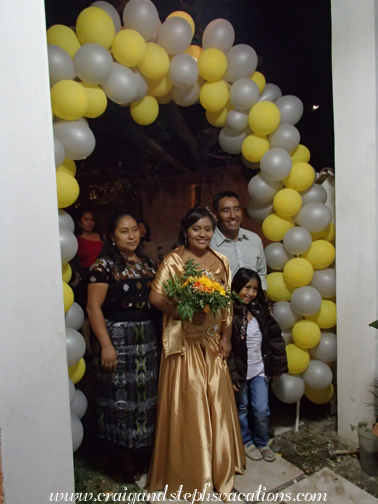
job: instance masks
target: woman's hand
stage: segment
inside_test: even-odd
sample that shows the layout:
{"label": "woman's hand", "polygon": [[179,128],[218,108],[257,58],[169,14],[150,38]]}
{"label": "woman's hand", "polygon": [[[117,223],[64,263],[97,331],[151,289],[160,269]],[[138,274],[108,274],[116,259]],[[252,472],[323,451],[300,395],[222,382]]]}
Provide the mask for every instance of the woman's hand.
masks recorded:
{"label": "woman's hand", "polygon": [[221,358],[223,360],[227,360],[229,356],[229,354],[232,348],[232,346],[229,340],[229,339],[223,337],[220,341],[219,346],[219,350],[218,354]]}
{"label": "woman's hand", "polygon": [[276,374],[272,376],[272,381],[275,381],[279,379],[282,375],[280,374]]}
{"label": "woman's hand", "polygon": [[201,312],[195,312],[193,316],[192,323],[192,324],[197,325],[201,325],[203,324],[205,320],[207,315],[204,311],[199,311]]}
{"label": "woman's hand", "polygon": [[117,355],[116,350],[115,350],[113,345],[109,345],[102,348],[101,353],[101,367],[106,371],[110,372],[114,372],[116,371],[117,363]]}
{"label": "woman's hand", "polygon": [[234,392],[239,392],[240,390],[240,384],[238,383],[233,383],[233,386]]}

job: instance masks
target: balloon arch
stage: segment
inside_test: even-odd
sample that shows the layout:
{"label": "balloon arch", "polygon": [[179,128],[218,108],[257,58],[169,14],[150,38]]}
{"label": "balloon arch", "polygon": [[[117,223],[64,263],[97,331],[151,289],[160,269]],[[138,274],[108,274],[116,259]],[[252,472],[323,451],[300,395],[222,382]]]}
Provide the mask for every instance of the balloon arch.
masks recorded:
{"label": "balloon arch", "polygon": [[224,19],[213,20],[204,30],[201,47],[191,44],[195,29],[194,21],[187,12],[172,12],[162,25],[155,5],[149,0],[129,0],[123,12],[123,27],[119,14],[112,5],[104,1],[97,1],[81,12],[77,19],[76,32],[65,25],[53,25],[47,32],[52,111],[58,120],[53,124],[59,214],[68,364],[69,368],[73,447],[74,451],[81,445],[83,428],[80,420],[86,411],[86,397],[73,385],[81,379],[85,371],[85,341],[79,332],[84,316],[68,284],[72,273],[69,263],[77,251],[73,220],[63,209],[73,204],[79,196],[75,161],[87,158],[95,149],[95,138],[85,119],[98,117],[105,111],[108,99],[122,105],[130,105],[131,116],[138,124],[147,125],[156,121],[160,105],[173,100],[183,108],[201,102],[210,125],[220,128],[219,145],[230,154],[242,154],[243,163],[250,168],[260,167],[260,172],[249,181],[248,190],[251,199],[247,208],[250,217],[262,223],[263,234],[272,242],[265,250],[267,263],[272,272],[267,276],[268,295],[275,303],[273,311],[286,339],[289,372],[274,383],[273,389],[278,398],[287,403],[297,402],[304,395],[316,404],[324,404],[333,397],[332,372],[328,364],[336,360],[336,335],[329,330],[336,325],[335,284],[335,271],[331,266],[335,258],[334,238],[335,232],[330,209],[325,204],[328,195],[322,186],[315,184],[315,171],[309,163],[310,152],[300,141],[300,135],[295,125],[303,115],[303,105],[300,99],[292,95],[284,96],[275,84],[266,84],[264,76],[256,70],[258,59],[253,47],[245,44],[234,45],[235,33],[232,24]]}

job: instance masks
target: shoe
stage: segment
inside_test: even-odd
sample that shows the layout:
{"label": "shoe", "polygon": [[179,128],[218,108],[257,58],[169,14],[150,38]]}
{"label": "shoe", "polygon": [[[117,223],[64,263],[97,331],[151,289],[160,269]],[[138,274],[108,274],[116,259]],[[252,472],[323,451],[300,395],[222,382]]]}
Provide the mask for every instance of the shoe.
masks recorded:
{"label": "shoe", "polygon": [[276,458],[275,454],[268,446],[264,446],[259,449],[261,454],[265,461],[269,462],[273,462]]}
{"label": "shoe", "polygon": [[263,456],[259,449],[251,442],[248,443],[244,445],[246,456],[252,460],[257,461],[263,459]]}

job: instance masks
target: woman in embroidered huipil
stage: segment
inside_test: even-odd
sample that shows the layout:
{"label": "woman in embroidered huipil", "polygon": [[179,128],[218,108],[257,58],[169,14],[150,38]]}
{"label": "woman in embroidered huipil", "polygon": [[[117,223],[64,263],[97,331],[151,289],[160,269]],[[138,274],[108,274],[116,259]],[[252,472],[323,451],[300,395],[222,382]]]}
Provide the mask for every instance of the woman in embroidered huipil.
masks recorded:
{"label": "woman in embroidered huipil", "polygon": [[134,465],[135,472],[140,472],[148,462],[154,435],[155,414],[157,398],[157,348],[153,314],[148,299],[151,284],[156,274],[156,264],[139,250],[139,232],[136,220],[130,214],[118,213],[109,220],[108,236],[101,254],[90,270],[89,277],[87,309],[92,329],[97,339],[97,346],[94,350],[98,363],[97,406],[99,437],[128,449],[128,455],[134,458],[127,463]]}

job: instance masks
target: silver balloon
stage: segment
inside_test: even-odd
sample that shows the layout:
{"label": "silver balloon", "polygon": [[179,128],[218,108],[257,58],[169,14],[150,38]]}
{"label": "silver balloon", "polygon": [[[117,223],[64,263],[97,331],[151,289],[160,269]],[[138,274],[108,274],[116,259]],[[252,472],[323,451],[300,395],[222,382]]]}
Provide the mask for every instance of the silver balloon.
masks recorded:
{"label": "silver balloon", "polygon": [[65,50],[58,46],[52,45],[48,45],[48,58],[49,70],[50,86],[52,86],[56,83],[62,80],[73,80],[75,76],[74,64],[70,56]]}
{"label": "silver balloon", "polygon": [[241,78],[233,83],[230,89],[230,101],[237,109],[244,110],[249,110],[257,101],[259,97],[259,89],[256,83],[249,78]]}
{"label": "silver balloon", "polygon": [[59,226],[60,239],[61,257],[62,263],[66,263],[70,261],[76,255],[78,247],[78,242],[76,237],[73,233],[63,226]]}
{"label": "silver balloon", "polygon": [[88,83],[96,85],[105,83],[109,78],[113,69],[113,62],[111,54],[101,45],[94,43],[88,43],[79,48],[76,53],[73,60],[76,73],[81,80]]}
{"label": "silver balloon", "polygon": [[172,17],[167,19],[162,25],[159,31],[158,38],[158,44],[170,55],[177,55],[183,53],[189,46],[193,37],[192,33],[192,29],[188,21],[180,17]]}
{"label": "silver balloon", "polygon": [[91,6],[102,8],[111,17],[114,24],[115,29],[115,33],[118,33],[121,29],[121,20],[119,15],[117,11],[114,6],[109,3],[105,1],[99,0],[91,4]]}
{"label": "silver balloon", "polygon": [[248,126],[248,112],[246,112],[238,110],[231,110],[227,113],[226,122],[226,126],[227,126],[233,130],[237,131],[241,131],[247,128]]}
{"label": "silver balloon", "polygon": [[186,88],[181,88],[174,85],[171,92],[173,100],[179,105],[187,107],[193,105],[198,102],[200,91],[200,86],[196,81],[194,85]]}
{"label": "silver balloon", "polygon": [[289,404],[295,403],[300,400],[304,393],[305,389],[305,383],[302,377],[298,375],[294,375],[286,373],[273,383],[272,388],[275,395],[283,402]]}
{"label": "silver balloon", "polygon": [[259,99],[258,102],[267,101],[269,101],[275,103],[282,95],[282,93],[280,89],[277,85],[271,83],[267,83],[265,87],[261,94]]}
{"label": "silver balloon", "polygon": [[261,171],[265,178],[272,181],[280,181],[287,177],[290,173],[292,168],[292,160],[288,152],[281,148],[271,148],[263,155],[261,159],[260,164]]}
{"label": "silver balloon", "polygon": [[123,19],[125,28],[129,28],[135,30],[141,34],[146,41],[150,40],[150,39],[158,29],[160,21],[156,7],[150,0],[129,0],[123,12]]}
{"label": "silver balloon", "polygon": [[82,442],[84,434],[84,430],[81,422],[77,416],[71,413],[71,424],[72,440],[72,444],[73,452],[77,452],[76,451],[80,446]]}
{"label": "silver balloon", "polygon": [[273,309],[273,315],[275,319],[280,326],[282,330],[289,329],[293,327],[295,323],[302,319],[301,315],[293,311],[290,302],[284,301],[279,301],[274,304]]}
{"label": "silver balloon", "polygon": [[70,405],[72,405],[74,401],[75,395],[75,386],[71,379],[69,378],[68,377],[69,387],[69,395]]}
{"label": "silver balloon", "polygon": [[169,77],[174,85],[178,87],[186,87],[193,86],[196,82],[198,78],[199,74],[198,64],[196,62],[193,57],[187,54],[179,54],[171,59],[169,71]]}
{"label": "silver balloon", "polygon": [[293,333],[289,330],[290,331],[282,331],[282,336],[285,342],[285,346],[286,346],[293,343],[292,334]]}
{"label": "silver balloon", "polygon": [[292,254],[297,255],[303,254],[308,251],[311,246],[312,242],[312,237],[310,233],[307,229],[300,227],[293,227],[286,232],[283,239],[283,245],[286,250]]}
{"label": "silver balloon", "polygon": [[273,212],[273,206],[272,202],[266,203],[261,203],[254,200],[250,200],[246,208],[248,216],[252,219],[258,222],[263,222],[265,218]]}
{"label": "silver balloon", "polygon": [[241,153],[243,141],[244,141],[248,134],[247,130],[241,131],[237,131],[233,130],[226,125],[220,132],[219,137],[219,143],[222,149],[226,152],[232,154],[237,154]]}
{"label": "silver balloon", "polygon": [[309,203],[315,202],[326,203],[327,199],[327,193],[323,186],[320,185],[315,183],[310,188],[305,191],[300,192],[302,199],[302,204],[303,206],[308,204]]}
{"label": "silver balloon", "polygon": [[260,171],[250,181],[248,185],[248,191],[250,198],[257,201],[261,203],[265,203],[272,202],[275,195],[279,190],[283,188],[283,184],[281,182],[277,182],[271,181],[265,178]]}
{"label": "silver balloon", "polygon": [[210,22],[206,27],[203,33],[202,42],[202,46],[204,50],[210,48],[216,48],[226,53],[233,45],[235,38],[235,34],[234,29],[230,22],[224,19],[217,19]]}
{"label": "silver balloon", "polygon": [[321,339],[318,345],[308,350],[312,358],[328,363],[336,361],[337,357],[337,340],[335,334],[328,332],[322,332]]}
{"label": "silver balloon", "polygon": [[[243,165],[252,170],[259,170],[260,168],[260,162],[251,162],[248,160],[242,155],[242,161]],[[227,123],[227,119],[228,115],[226,118],[226,125]],[[248,118],[248,113],[247,116]],[[238,128],[233,128],[236,129]]]}
{"label": "silver balloon", "polygon": [[157,45],[158,41],[158,37],[160,29],[162,25],[161,20],[160,22],[160,18],[159,20],[156,31],[154,33],[148,40],[149,42],[156,43]]}
{"label": "silver balloon", "polygon": [[300,136],[299,132],[295,126],[288,124],[280,124],[276,131],[269,136],[270,148],[279,148],[283,149],[289,153],[296,149],[298,147],[300,140]]}
{"label": "silver balloon", "polygon": [[318,232],[322,231],[328,227],[331,222],[332,218],[332,214],[330,209],[323,203],[317,202],[312,202],[314,203],[309,203],[303,206],[296,216],[294,218],[295,222],[306,229],[311,232]]}
{"label": "silver balloon", "polygon": [[65,315],[65,326],[68,328],[74,329],[78,331],[81,327],[83,325],[84,319],[84,312],[80,305],[75,302],[74,302],[71,307],[67,312]]}
{"label": "silver balloon", "polygon": [[310,360],[309,366],[302,374],[304,380],[306,384],[312,388],[317,389],[323,389],[329,386],[332,382],[333,374],[329,366],[325,363],[321,361],[317,360]]}
{"label": "silver balloon", "polygon": [[286,251],[283,246],[281,242],[275,242],[270,244],[266,247],[264,251],[267,265],[272,269],[282,271],[287,262],[294,257],[294,256]]}
{"label": "silver balloon", "polygon": [[81,390],[76,390],[74,400],[72,405],[71,406],[71,413],[72,413],[77,416],[78,419],[81,420],[85,414],[87,410],[88,404],[88,402],[85,396]]}
{"label": "silver balloon", "polygon": [[66,228],[73,233],[74,233],[75,229],[75,225],[74,221],[70,215],[65,211],[61,209],[59,209],[59,226],[62,226]]}
{"label": "silver balloon", "polygon": [[139,68],[133,68],[131,69],[135,77],[137,86],[137,93],[133,101],[137,101],[141,100],[147,95],[148,91],[148,83],[145,77],[138,69]]}
{"label": "silver balloon", "polygon": [[138,91],[136,78],[132,70],[118,63],[113,62],[113,68],[109,79],[101,86],[108,98],[114,102],[120,104],[127,104],[135,100]]}
{"label": "silver balloon", "polygon": [[335,270],[331,268],[326,268],[326,269],[314,271],[314,275],[312,280],[309,285],[315,288],[319,291],[323,299],[333,298],[336,294],[336,277]]}
{"label": "silver balloon", "polygon": [[233,82],[244,77],[250,77],[256,70],[258,61],[256,52],[254,50],[251,46],[244,44],[239,44],[231,48],[227,53],[227,70],[224,76],[224,81]]}
{"label": "silver balloon", "polygon": [[66,339],[67,361],[69,367],[77,363],[83,357],[86,348],[86,344],[84,339],[82,335],[77,331],[71,328],[66,328]]}
{"label": "silver balloon", "polygon": [[64,162],[65,156],[65,150],[63,145],[59,139],[55,137],[54,138],[54,147],[55,165],[57,169]]}
{"label": "silver balloon", "polygon": [[319,310],[321,306],[322,300],[320,293],[313,287],[305,286],[295,289],[291,296],[290,304],[291,303],[292,310],[304,316],[309,316],[314,314]]}
{"label": "silver balloon", "polygon": [[291,95],[286,95],[279,98],[275,103],[280,111],[281,117],[280,124],[286,124],[295,125],[301,118],[303,114],[303,104],[301,100],[295,96]]}
{"label": "silver balloon", "polygon": [[61,121],[53,125],[54,135],[56,137],[61,141],[65,149],[66,157],[67,159],[76,160],[81,160],[86,158],[93,152],[96,143],[94,135],[88,126],[78,121]]}

